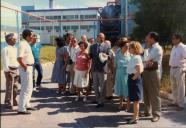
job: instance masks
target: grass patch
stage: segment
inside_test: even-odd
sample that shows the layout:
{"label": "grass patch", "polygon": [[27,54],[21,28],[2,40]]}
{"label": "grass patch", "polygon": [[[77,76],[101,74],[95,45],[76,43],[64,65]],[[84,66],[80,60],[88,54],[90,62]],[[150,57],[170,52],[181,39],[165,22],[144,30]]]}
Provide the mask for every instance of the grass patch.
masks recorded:
{"label": "grass patch", "polygon": [[169,77],[170,68],[169,65],[169,61],[170,55],[168,54],[163,56],[162,65],[163,71],[162,76],[161,87],[160,88],[162,91],[171,92],[170,75]]}
{"label": "grass patch", "polygon": [[56,51],[55,53],[56,47],[54,46],[47,46],[49,45],[42,47],[40,53],[40,59],[41,63],[54,62],[56,58],[56,54],[55,56]]}

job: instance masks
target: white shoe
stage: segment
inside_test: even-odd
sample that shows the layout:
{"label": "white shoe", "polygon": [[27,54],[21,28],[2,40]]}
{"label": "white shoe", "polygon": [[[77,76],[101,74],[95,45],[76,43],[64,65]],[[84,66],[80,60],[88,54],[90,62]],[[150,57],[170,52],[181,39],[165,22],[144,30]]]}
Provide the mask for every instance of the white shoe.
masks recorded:
{"label": "white shoe", "polygon": [[35,88],[34,86],[33,91],[36,91],[36,87]]}
{"label": "white shoe", "polygon": [[86,96],[83,98],[83,102],[86,102],[87,101],[87,97]]}
{"label": "white shoe", "polygon": [[79,97],[80,98],[78,95],[75,99],[75,101],[79,101]]}

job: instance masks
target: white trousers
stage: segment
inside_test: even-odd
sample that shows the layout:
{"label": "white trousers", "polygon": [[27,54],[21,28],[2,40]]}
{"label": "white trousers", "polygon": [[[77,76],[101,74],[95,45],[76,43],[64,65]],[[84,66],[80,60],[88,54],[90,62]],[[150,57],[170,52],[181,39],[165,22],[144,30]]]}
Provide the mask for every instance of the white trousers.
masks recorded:
{"label": "white trousers", "polygon": [[184,105],[185,89],[185,73],[183,73],[183,69],[181,68],[171,68],[170,71],[170,76],[171,86],[173,99],[173,103],[179,105],[177,106],[183,107]]}
{"label": "white trousers", "polygon": [[26,111],[26,108],[31,107],[30,105],[30,101],[33,90],[33,68],[32,66],[28,66],[26,71],[22,68],[20,68],[21,85],[21,90],[20,94],[19,99],[18,111],[22,111],[20,112]]}

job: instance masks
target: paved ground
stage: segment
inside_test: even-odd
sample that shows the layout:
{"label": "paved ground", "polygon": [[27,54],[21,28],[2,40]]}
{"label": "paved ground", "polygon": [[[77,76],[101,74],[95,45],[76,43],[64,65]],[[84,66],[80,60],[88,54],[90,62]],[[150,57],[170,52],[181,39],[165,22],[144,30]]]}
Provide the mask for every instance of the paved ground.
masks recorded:
{"label": "paved ground", "polygon": [[[186,110],[179,112],[175,111],[175,108],[165,107],[170,101],[162,99],[163,108],[162,109],[162,117],[160,121],[156,123],[152,123],[149,118],[141,118],[139,123],[135,125],[130,126],[126,124],[126,119],[131,117],[131,113],[127,113],[123,111],[119,111],[117,108],[117,98],[111,101],[107,101],[105,107],[100,109],[95,108],[95,105],[90,102],[94,97],[93,96],[89,97],[89,102],[85,103],[81,102],[74,102],[74,96],[60,96],[56,94],[57,85],[50,83],[50,78],[51,74],[52,64],[44,65],[44,77],[43,88],[38,91],[33,93],[32,104],[40,109],[38,111],[34,111],[31,115],[16,115],[16,109],[18,108],[14,108],[14,111],[6,111],[2,106],[1,111],[1,128],[49,128],[72,127],[141,127],[148,127],[146,128],[155,127],[172,127],[176,128],[186,127]],[[4,76],[1,71],[1,104],[3,104],[5,91],[4,82]]]}

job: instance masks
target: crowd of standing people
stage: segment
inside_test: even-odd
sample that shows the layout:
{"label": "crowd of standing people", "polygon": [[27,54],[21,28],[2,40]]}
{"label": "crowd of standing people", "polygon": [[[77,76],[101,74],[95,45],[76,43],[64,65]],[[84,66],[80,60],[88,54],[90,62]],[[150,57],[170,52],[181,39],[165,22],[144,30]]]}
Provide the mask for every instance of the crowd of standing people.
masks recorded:
{"label": "crowd of standing people", "polygon": [[[160,84],[163,70],[162,66],[163,50],[159,43],[159,34],[155,32],[149,32],[145,39],[145,43],[143,48],[139,41],[133,41],[127,37],[120,38],[113,48],[113,43],[106,39],[104,33],[99,33],[96,39],[93,38],[87,39],[86,35],[82,35],[80,41],[70,33],[66,33],[63,37],[60,36],[55,39],[56,43],[56,60],[52,71],[51,82],[58,84],[58,94],[63,95],[69,93],[76,96],[75,101],[80,101],[82,94],[83,96],[83,102],[87,101],[90,94],[94,91],[95,95],[95,100],[91,102],[95,104],[97,108],[104,107],[105,99],[112,99],[115,93],[119,100],[119,110],[123,109],[127,112],[130,111],[130,104],[133,103],[133,117],[128,122],[128,124],[133,124],[138,123],[140,116],[152,116],[151,122],[156,122],[161,118],[161,113]],[[25,29],[22,34],[24,40],[19,43],[18,49],[14,46],[16,41],[15,35],[11,33],[5,36],[8,46],[2,50],[3,64],[6,80],[6,91],[5,102],[6,108],[10,109],[14,106],[18,105],[18,114],[30,114],[30,110],[37,110],[30,105],[30,101],[32,93],[34,87],[41,87],[41,83],[43,74],[43,70],[39,58],[40,50],[42,46],[37,41],[37,37],[34,32],[28,29]],[[171,52],[169,66],[170,64],[170,77],[173,96],[173,103],[169,106],[176,106],[178,111],[184,110],[185,83],[186,61],[186,47],[182,42],[182,37],[176,33],[172,38],[173,47]],[[21,90],[19,98],[19,105],[16,99],[17,94],[18,71],[20,75]],[[140,107],[140,103],[143,99],[144,103],[144,113],[139,113]],[[35,86],[35,76],[33,72],[36,68],[38,75]],[[128,102],[125,108],[123,102]],[[11,100],[12,89],[13,87],[13,97]]]}

